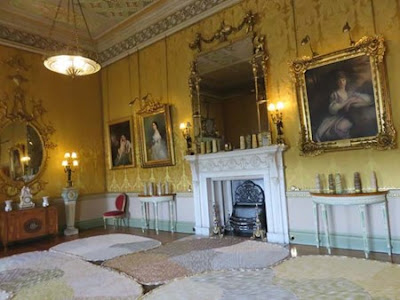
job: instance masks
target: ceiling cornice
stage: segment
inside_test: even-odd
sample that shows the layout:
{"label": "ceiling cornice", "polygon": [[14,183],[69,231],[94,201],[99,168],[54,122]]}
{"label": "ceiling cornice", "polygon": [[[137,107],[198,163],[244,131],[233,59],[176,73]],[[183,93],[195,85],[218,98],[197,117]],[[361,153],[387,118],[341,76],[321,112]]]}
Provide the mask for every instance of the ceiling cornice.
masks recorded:
{"label": "ceiling cornice", "polygon": [[[129,35],[124,34],[118,35],[120,40],[110,37],[110,40],[105,36],[103,40],[98,40],[99,58],[100,63],[105,66],[151,44],[199,21],[217,12],[242,1],[243,0],[193,0],[188,4],[179,6],[177,4],[178,9],[169,14],[166,14],[157,20],[153,18],[147,18],[135,24],[128,27],[124,31],[129,33]],[[12,28],[0,23],[0,44],[34,52],[44,54],[50,49],[56,49],[63,45],[63,44],[56,40],[44,37],[42,35],[31,33],[18,29]],[[132,28],[139,28],[133,32]],[[185,4],[185,1],[180,2]]]}

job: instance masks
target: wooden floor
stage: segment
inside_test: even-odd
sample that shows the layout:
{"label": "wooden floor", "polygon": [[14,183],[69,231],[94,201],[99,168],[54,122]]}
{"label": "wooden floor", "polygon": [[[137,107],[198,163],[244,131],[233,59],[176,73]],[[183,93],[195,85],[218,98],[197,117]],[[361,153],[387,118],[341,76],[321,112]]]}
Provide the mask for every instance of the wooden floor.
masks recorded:
{"label": "wooden floor", "polygon": [[[130,228],[112,229],[114,228],[105,229],[102,227],[96,228],[82,231],[77,235],[68,237],[63,235],[48,237],[27,241],[10,244],[7,250],[0,251],[0,258],[31,251],[41,251],[46,250],[58,244],[75,239],[111,233],[127,233],[156,239],[165,244],[190,235],[189,234],[179,233],[173,233],[161,231],[157,235],[154,230],[148,230],[143,233],[141,229],[135,228]],[[290,249],[296,248],[297,252],[297,255],[327,255],[326,248],[322,247],[319,249],[313,246],[297,245],[289,245]],[[386,253],[381,253],[371,252],[369,259],[400,264],[400,255],[394,255],[391,257]],[[355,250],[337,249],[332,248],[332,255],[336,255],[353,257],[364,258],[364,252]]]}

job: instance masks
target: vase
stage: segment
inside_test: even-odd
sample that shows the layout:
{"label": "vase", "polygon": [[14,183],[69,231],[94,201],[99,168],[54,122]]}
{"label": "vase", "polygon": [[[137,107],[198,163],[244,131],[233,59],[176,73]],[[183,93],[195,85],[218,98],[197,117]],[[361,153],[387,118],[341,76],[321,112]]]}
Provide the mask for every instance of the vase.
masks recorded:
{"label": "vase", "polygon": [[49,197],[47,196],[43,196],[42,200],[43,198],[42,206],[44,207],[48,207],[49,205]]}
{"label": "vase", "polygon": [[5,203],[5,211],[7,212],[12,211],[12,204],[13,200],[6,200]]}

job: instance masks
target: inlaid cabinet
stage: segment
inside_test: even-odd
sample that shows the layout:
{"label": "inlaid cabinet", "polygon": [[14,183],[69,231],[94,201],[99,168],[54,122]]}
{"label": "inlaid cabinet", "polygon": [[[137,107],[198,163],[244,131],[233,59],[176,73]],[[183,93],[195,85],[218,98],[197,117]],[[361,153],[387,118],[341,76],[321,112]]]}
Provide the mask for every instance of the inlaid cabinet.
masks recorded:
{"label": "inlaid cabinet", "polygon": [[39,237],[52,234],[57,234],[58,230],[58,216],[56,207],[52,206],[47,207],[39,207],[28,209],[15,210],[8,212],[4,211],[0,212],[0,236],[2,245],[6,248],[9,243],[12,242]]}

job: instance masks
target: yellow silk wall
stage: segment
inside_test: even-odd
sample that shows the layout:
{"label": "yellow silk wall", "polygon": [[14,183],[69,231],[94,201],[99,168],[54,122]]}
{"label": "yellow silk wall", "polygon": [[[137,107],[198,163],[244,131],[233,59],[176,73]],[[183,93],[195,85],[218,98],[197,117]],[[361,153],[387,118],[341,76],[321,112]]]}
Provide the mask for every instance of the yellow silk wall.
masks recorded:
{"label": "yellow silk wall", "polygon": [[[72,79],[68,77],[48,71],[43,65],[41,55],[3,46],[0,46],[0,61],[8,59],[15,55],[20,55],[31,68],[28,72],[21,72],[29,81],[21,85],[25,92],[27,104],[33,98],[42,100],[43,105],[47,112],[44,116],[44,120],[55,128],[55,132],[49,139],[58,146],[48,152],[49,158],[42,179],[48,183],[44,191],[37,195],[35,199],[47,194],[51,197],[60,197],[61,191],[66,183],[66,175],[61,164],[65,152],[77,151],[80,165],[72,175],[74,185],[80,190],[80,194],[87,194],[104,192],[105,188],[104,167],[104,157],[102,109],[101,98],[100,78],[99,74],[82,78]],[[8,94],[11,100],[13,96],[13,90],[15,86],[7,77],[15,72],[5,64],[0,64],[0,95]],[[8,102],[10,108],[12,103]]]}
{"label": "yellow silk wall", "polygon": [[[379,186],[388,188],[400,186],[400,178],[392,164],[400,158],[400,151],[355,150],[329,153],[314,157],[300,157],[297,145],[299,137],[299,119],[294,86],[289,70],[288,62],[298,56],[310,55],[309,46],[300,46],[300,41],[307,33],[310,37],[314,50],[321,54],[344,48],[349,46],[348,35],[342,33],[342,28],[347,20],[351,25],[353,38],[357,40],[365,35],[384,34],[387,46],[386,63],[395,127],[399,129],[400,89],[398,72],[400,65],[400,9],[398,0],[300,0],[247,0],[212,16],[163,40],[143,49],[136,53],[109,66],[102,71],[104,122],[104,133],[107,129],[107,122],[130,115],[134,116],[139,107],[137,102],[132,108],[127,105],[133,97],[142,96],[149,92],[156,98],[173,106],[172,117],[176,158],[176,166],[164,168],[142,169],[140,163],[137,128],[135,123],[135,146],[137,167],[123,170],[109,170],[107,165],[107,191],[141,191],[141,181],[150,181],[167,180],[173,183],[175,191],[186,191],[191,181],[189,166],[183,159],[185,145],[179,129],[179,122],[190,121],[192,113],[187,82],[189,73],[189,65],[195,54],[188,46],[198,31],[209,37],[219,27],[222,20],[229,24],[237,25],[248,10],[258,13],[260,19],[255,29],[266,36],[266,48],[270,57],[268,64],[268,98],[272,101],[282,100],[285,104],[284,119],[284,132],[289,148],[284,155],[286,170],[287,187],[294,185],[301,188],[313,188],[315,173],[341,173],[345,175],[345,180],[351,187],[353,172],[359,171],[364,182],[368,182],[371,171],[376,171]],[[106,154],[109,155],[107,139],[105,138]]]}

